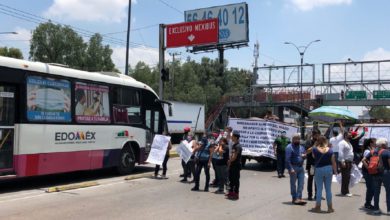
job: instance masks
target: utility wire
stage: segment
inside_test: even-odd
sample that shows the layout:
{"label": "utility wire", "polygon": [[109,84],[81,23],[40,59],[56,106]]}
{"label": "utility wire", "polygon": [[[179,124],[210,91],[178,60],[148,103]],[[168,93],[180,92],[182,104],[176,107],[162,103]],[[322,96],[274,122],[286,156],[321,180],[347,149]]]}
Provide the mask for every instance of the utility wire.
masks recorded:
{"label": "utility wire", "polygon": [[[40,24],[46,22],[50,22],[61,25],[70,27],[71,28],[75,30],[75,32],[76,32],[85,37],[92,37],[95,33],[91,31],[73,26],[69,25],[56,21],[52,20],[23,11],[6,5],[0,3],[0,13],[25,21],[34,23],[36,24]],[[103,37],[103,41],[114,44],[123,46],[127,43],[123,40],[116,38],[102,35]],[[130,42],[131,46],[129,47],[134,48],[141,48],[147,50],[148,46],[150,48],[156,49],[156,48],[145,44]],[[150,27],[144,27],[145,29]]]}
{"label": "utility wire", "polygon": [[159,0],[161,3],[170,8],[183,15],[184,13],[180,10],[176,8],[170,4],[163,0]]}
{"label": "utility wire", "polygon": [[[159,24],[152,24],[154,25],[149,25],[137,28],[131,29],[131,32],[136,31],[145,30],[143,29],[148,29],[150,28],[159,26]],[[125,30],[123,31],[113,32],[102,34],[102,36],[111,35],[119,34],[128,32]]]}

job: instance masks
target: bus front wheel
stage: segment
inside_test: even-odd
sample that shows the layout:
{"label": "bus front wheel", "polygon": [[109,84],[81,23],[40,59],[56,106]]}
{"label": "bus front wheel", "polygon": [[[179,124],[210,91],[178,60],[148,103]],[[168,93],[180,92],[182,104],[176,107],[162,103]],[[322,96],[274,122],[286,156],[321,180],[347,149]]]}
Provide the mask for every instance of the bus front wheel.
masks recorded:
{"label": "bus front wheel", "polygon": [[119,163],[117,168],[118,172],[122,175],[126,175],[132,173],[135,167],[136,160],[134,152],[132,148],[128,146],[125,146],[121,151],[120,157],[119,159]]}

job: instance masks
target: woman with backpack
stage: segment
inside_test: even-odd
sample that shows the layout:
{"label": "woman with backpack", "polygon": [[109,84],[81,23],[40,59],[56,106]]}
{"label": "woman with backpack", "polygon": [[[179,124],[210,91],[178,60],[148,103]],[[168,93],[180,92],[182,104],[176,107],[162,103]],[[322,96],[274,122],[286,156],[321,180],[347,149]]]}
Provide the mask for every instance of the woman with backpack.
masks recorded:
{"label": "woman with backpack", "polygon": [[316,204],[312,211],[315,212],[321,212],[322,189],[324,185],[325,187],[327,204],[328,206],[328,213],[334,212],[332,201],[332,194],[331,190],[332,178],[333,174],[337,174],[337,169],[336,160],[332,150],[329,146],[326,137],[321,135],[318,138],[313,147],[312,151],[313,159],[314,157],[315,172],[314,176],[317,189],[316,200]]}
{"label": "woman with backpack", "polygon": [[364,207],[369,210],[373,210],[375,208],[374,207],[371,203],[372,200],[374,196],[374,192],[373,179],[372,175],[369,174],[367,169],[368,167],[368,162],[365,158],[370,154],[370,152],[376,148],[376,139],[374,138],[369,138],[364,140],[363,146],[365,150],[363,154],[363,157],[362,164],[363,162],[362,173],[365,180],[366,187],[366,191],[365,202]]}
{"label": "woman with backpack", "polygon": [[204,168],[206,179],[204,191],[207,192],[209,191],[210,174],[210,170],[212,158],[212,154],[214,150],[214,144],[210,144],[206,136],[204,136],[201,141],[199,145],[194,149],[195,157],[196,164],[195,179],[195,186],[190,190],[195,191],[199,191],[199,187],[200,175],[203,168]]}
{"label": "woman with backpack", "polygon": [[[388,142],[386,138],[378,138],[376,142],[377,148],[371,150],[369,154],[363,160],[365,164],[368,164],[367,169],[368,173],[373,176],[374,198],[374,203],[373,214],[381,214],[379,207],[379,202],[382,183],[384,183],[386,189],[387,199],[387,205],[388,211],[390,211],[389,200],[389,187],[383,182],[389,182],[387,179],[384,181],[384,169],[390,170],[388,166],[385,169],[385,165],[388,165],[388,160],[386,150],[388,147]],[[386,156],[383,159],[382,156]],[[382,154],[385,153],[385,155]],[[387,160],[387,164],[386,163]]]}

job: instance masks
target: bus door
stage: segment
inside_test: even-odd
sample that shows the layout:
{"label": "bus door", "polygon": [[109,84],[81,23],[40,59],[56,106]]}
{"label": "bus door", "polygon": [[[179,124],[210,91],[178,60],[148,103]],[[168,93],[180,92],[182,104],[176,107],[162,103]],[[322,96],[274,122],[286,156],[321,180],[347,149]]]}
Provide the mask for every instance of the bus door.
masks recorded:
{"label": "bus door", "polygon": [[147,152],[149,152],[151,144],[152,144],[155,134],[162,134],[162,124],[161,120],[162,118],[161,111],[159,110],[154,110],[148,109],[147,111],[146,109],[145,116],[146,126],[148,129],[147,133],[147,137],[146,137],[148,145],[147,148]]}
{"label": "bus door", "polygon": [[15,111],[15,87],[11,86],[4,86],[0,84],[0,173],[4,173],[12,171],[13,165],[14,141],[14,133]]}

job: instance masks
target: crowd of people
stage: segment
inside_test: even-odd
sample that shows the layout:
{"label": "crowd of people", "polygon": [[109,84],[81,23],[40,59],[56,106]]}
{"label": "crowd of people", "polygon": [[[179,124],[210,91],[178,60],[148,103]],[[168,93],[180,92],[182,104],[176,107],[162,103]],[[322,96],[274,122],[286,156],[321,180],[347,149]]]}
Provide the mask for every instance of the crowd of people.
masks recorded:
{"label": "crowd of people", "polygon": [[[344,128],[343,124],[339,122],[338,129],[332,131],[332,136],[329,140],[316,129],[312,131],[310,136],[306,141],[302,141],[299,133],[292,136],[291,140],[286,136],[286,132],[281,132],[279,137],[275,139],[273,147],[277,161],[277,172],[278,178],[286,177],[284,173],[287,168],[290,179],[291,200],[293,204],[305,206],[306,202],[303,198],[304,182],[306,173],[308,178],[307,185],[307,201],[315,200],[315,205],[310,211],[315,212],[321,212],[321,201],[326,198],[327,208],[327,213],[335,212],[332,200],[332,181],[335,175],[341,175],[341,182],[340,195],[346,197],[353,196],[350,191],[350,178],[353,167],[361,164],[361,168],[366,187],[364,208],[375,214],[381,214],[379,203],[382,186],[385,188],[387,213],[390,214],[390,152],[387,138],[366,138],[362,148],[359,143],[365,134],[365,127],[359,135],[359,128],[352,130]],[[239,142],[240,134],[227,127],[222,135],[210,137],[204,135],[199,142],[195,141],[189,129],[185,129],[183,139],[189,143],[192,148],[192,156],[188,162],[182,161],[183,173],[181,182],[195,184],[191,191],[200,191],[200,181],[202,170],[204,170],[205,182],[204,191],[209,191],[210,186],[217,187],[216,194],[225,194],[227,199],[238,200],[239,196],[241,161],[242,148]],[[210,168],[214,169],[215,179],[210,182]],[[163,176],[165,179],[167,155],[163,164]],[[156,166],[156,177],[160,166]],[[324,188],[325,198],[321,195]],[[169,146],[167,152],[169,156]]]}
{"label": "crowd of people", "polygon": [[[205,177],[205,186],[203,190],[207,192],[209,191],[210,185],[218,189],[214,192],[217,194],[225,194],[228,199],[235,200],[239,200],[239,192],[242,148],[239,142],[240,134],[232,131],[231,127],[227,127],[223,135],[215,135],[211,137],[204,135],[200,141],[196,142],[190,134],[188,130],[185,133],[184,138],[192,147],[192,155],[189,161],[186,163],[182,160],[183,170],[183,178],[180,182],[188,182],[188,178],[193,174],[193,178],[190,182],[196,185],[190,190],[195,191],[200,191],[200,179],[202,171],[204,169]],[[215,175],[215,179],[210,183],[210,168],[213,168]],[[227,186],[227,193],[225,193],[225,186]]]}
{"label": "crowd of people", "polygon": [[[200,191],[200,180],[203,169],[205,176],[205,184],[203,191],[207,192],[210,190],[210,186],[217,188],[214,192],[216,194],[225,194],[226,198],[232,200],[239,200],[239,195],[241,162],[242,147],[239,142],[240,136],[239,132],[233,132],[231,127],[226,127],[224,134],[216,134],[209,137],[205,134],[198,143],[191,134],[189,128],[184,129],[183,141],[186,141],[192,147],[192,154],[188,162],[182,160],[183,173],[179,176],[183,178],[180,182],[187,183],[191,183],[195,184],[191,191]],[[163,164],[163,173],[160,177],[159,174],[160,166],[156,164],[154,178],[166,179],[167,162],[169,158],[169,152],[171,148],[171,143],[169,143]],[[210,168],[214,169],[215,179],[210,181]]]}
{"label": "crowd of people", "polygon": [[[277,174],[279,178],[284,177],[284,170],[287,169],[290,176],[290,183],[292,203],[298,205],[305,205],[306,203],[302,198],[305,176],[305,170],[308,177],[307,188],[308,200],[315,200],[315,207],[310,210],[314,212],[322,212],[321,207],[322,193],[324,187],[325,190],[327,209],[328,213],[334,212],[332,200],[332,183],[333,175],[341,175],[341,184],[340,195],[347,197],[353,196],[350,190],[351,172],[354,166],[361,167],[366,186],[366,192],[364,208],[376,215],[381,213],[379,202],[382,186],[383,185],[385,189],[387,214],[390,214],[390,152],[387,138],[368,138],[364,140],[363,149],[358,142],[364,137],[366,129],[364,127],[359,135],[358,132],[359,128],[352,130],[346,130],[340,121],[339,129],[332,132],[333,136],[328,140],[325,136],[321,135],[320,131],[315,129],[311,132],[311,137],[302,144],[300,134],[293,135],[291,142],[283,133],[274,141],[274,149],[277,160]],[[313,198],[313,181],[315,186],[315,192]]]}

